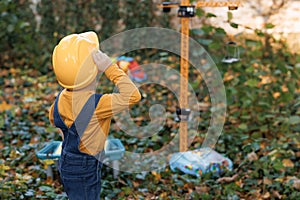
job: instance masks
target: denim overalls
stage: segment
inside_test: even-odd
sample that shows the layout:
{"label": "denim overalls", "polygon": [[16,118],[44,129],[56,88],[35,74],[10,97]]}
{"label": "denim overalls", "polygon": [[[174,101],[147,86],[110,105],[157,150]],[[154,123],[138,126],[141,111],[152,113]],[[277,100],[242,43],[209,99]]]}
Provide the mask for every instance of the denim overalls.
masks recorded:
{"label": "denim overalls", "polygon": [[59,128],[63,131],[64,139],[62,145],[62,151],[61,156],[59,160],[59,170],[62,183],[63,183],[64,189],[68,196],[69,200],[100,200],[101,180],[101,170],[102,166],[101,157],[102,152],[101,152],[95,156],[84,153],[79,150],[80,139],[86,128],[88,124],[101,97],[101,95],[97,94],[91,96],[83,107],[76,119],[70,128],[66,126],[61,117],[58,110],[58,105],[59,94],[56,99],[54,107],[54,122],[55,126]]}

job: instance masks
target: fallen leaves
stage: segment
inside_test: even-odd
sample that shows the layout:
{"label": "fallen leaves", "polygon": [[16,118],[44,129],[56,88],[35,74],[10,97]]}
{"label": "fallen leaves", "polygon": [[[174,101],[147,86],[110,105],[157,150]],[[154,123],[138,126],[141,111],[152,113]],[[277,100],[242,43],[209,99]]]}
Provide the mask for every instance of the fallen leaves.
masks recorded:
{"label": "fallen leaves", "polygon": [[203,193],[207,193],[211,190],[210,189],[208,186],[202,185],[204,186],[196,186],[195,188],[196,192],[200,194]]}
{"label": "fallen leaves", "polygon": [[233,80],[233,79],[238,77],[240,74],[241,73],[234,72],[230,70],[226,72],[225,72],[224,76],[223,81],[226,82]]}
{"label": "fallen leaves", "polygon": [[274,99],[276,99],[280,97],[281,95],[281,93],[279,92],[274,92],[272,95]]}
{"label": "fallen leaves", "polygon": [[1,104],[0,102],[0,112],[7,111],[5,110],[10,110],[11,109],[13,105],[9,104],[5,101],[4,100]]}
{"label": "fallen leaves", "polygon": [[261,80],[258,85],[260,86],[263,85],[272,83],[274,80],[275,79],[271,76],[269,75],[265,76],[261,75],[259,77]]}
{"label": "fallen leaves", "polygon": [[294,177],[288,177],[288,179],[284,182],[287,184],[292,184],[292,187],[298,190],[300,190],[300,179],[296,177],[292,176]]}
{"label": "fallen leaves", "polygon": [[236,174],[231,177],[222,177],[218,179],[217,180],[218,183],[228,183],[233,182],[238,178],[238,174]]}
{"label": "fallen leaves", "polygon": [[252,152],[248,154],[247,157],[249,161],[253,161],[258,160],[258,157],[256,153],[254,152]]}
{"label": "fallen leaves", "polygon": [[269,199],[271,197],[270,192],[268,192],[264,193],[261,197],[263,199]]}
{"label": "fallen leaves", "polygon": [[[279,79],[274,78],[270,73],[260,73],[260,64],[256,64],[254,72],[247,68],[249,74],[245,74],[243,66],[236,68],[229,68],[224,74],[228,101],[227,112],[228,116],[220,142],[216,147],[233,159],[235,168],[233,173],[226,174],[222,177],[203,176],[199,179],[180,174],[175,174],[168,169],[161,172],[151,171],[142,178],[137,176],[120,172],[118,180],[113,179],[111,173],[105,174],[103,192],[105,196],[111,194],[124,199],[182,199],[186,197],[192,199],[211,199],[224,197],[246,199],[284,199],[300,190],[299,170],[300,144],[298,140],[299,133],[290,129],[292,126],[298,128],[299,120],[299,107],[294,108],[292,102],[297,100],[295,95],[295,100],[285,102],[281,100],[287,93],[291,93],[293,87]],[[13,121],[11,127],[1,130],[0,139],[0,147],[4,166],[1,171],[6,176],[0,176],[0,180],[11,180],[5,183],[5,188],[11,188],[18,183],[18,188],[10,189],[17,191],[19,196],[24,194],[31,195],[33,199],[38,195],[42,196],[51,191],[59,194],[62,190],[56,190],[56,185],[61,186],[57,180],[44,187],[46,178],[42,163],[33,158],[34,153],[32,147],[38,147],[43,141],[55,138],[58,134],[48,127],[47,116],[47,105],[54,100],[58,89],[56,81],[48,76],[37,77],[36,71],[19,77],[20,70],[5,70],[15,78],[3,81],[5,96],[1,99],[0,110],[7,110],[11,111],[10,121]],[[139,148],[147,152],[155,151],[153,144],[158,143],[160,148],[178,134],[178,123],[174,122],[172,112],[174,114],[177,102],[175,96],[172,92],[154,85],[150,87],[146,85],[141,87],[146,95],[143,104],[132,116],[136,124],[145,125],[149,120],[147,106],[159,102],[164,103],[168,116],[165,124],[166,128],[155,138],[150,139],[145,142],[135,138],[132,142],[123,135],[121,128],[122,124],[112,124],[112,130],[119,137],[123,137],[126,147]],[[211,99],[208,93],[203,94],[201,82],[196,82],[195,88],[200,103],[191,106],[199,107],[200,134],[196,135],[190,148],[200,146],[205,137],[204,133],[209,125],[209,117],[205,118],[207,113],[211,112]],[[172,83],[178,81],[178,76],[171,74],[165,77]],[[0,125],[3,124],[3,116],[8,117],[6,112],[0,116]],[[156,80],[163,84],[167,80],[158,80],[156,75]],[[269,134],[273,136],[267,139],[264,134]],[[33,188],[33,192],[27,189],[28,185]],[[27,144],[29,150],[22,150]],[[168,137],[162,136],[169,133]],[[2,70],[0,73],[6,76]],[[227,140],[223,139],[228,136]]]}
{"label": "fallen leaves", "polygon": [[263,177],[263,184],[266,185],[270,185],[274,182],[272,180],[267,177]]}
{"label": "fallen leaves", "polygon": [[293,186],[295,189],[300,190],[300,179],[294,179],[293,182]]}
{"label": "fallen leaves", "polygon": [[294,167],[294,163],[289,159],[283,159],[282,162],[284,167],[289,167],[293,168]]}

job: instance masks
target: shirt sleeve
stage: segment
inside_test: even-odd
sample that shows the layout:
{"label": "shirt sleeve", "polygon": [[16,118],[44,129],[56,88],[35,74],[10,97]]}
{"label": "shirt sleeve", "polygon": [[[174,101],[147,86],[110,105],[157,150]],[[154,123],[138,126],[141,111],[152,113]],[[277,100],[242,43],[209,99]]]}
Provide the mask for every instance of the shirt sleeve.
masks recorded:
{"label": "shirt sleeve", "polygon": [[115,64],[111,66],[104,72],[108,79],[109,79],[118,87],[119,93],[105,94],[102,96],[97,106],[96,110],[96,114],[99,119],[102,119],[111,117],[116,114],[124,110],[130,108],[128,107],[140,101],[141,97],[141,95],[138,89],[131,80],[125,73],[125,72],[118,67],[119,66]]}

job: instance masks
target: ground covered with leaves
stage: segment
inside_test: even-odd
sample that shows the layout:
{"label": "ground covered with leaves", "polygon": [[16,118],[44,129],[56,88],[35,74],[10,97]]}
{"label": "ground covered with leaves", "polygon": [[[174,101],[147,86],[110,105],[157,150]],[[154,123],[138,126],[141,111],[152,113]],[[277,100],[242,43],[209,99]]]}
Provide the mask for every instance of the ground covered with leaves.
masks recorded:
{"label": "ground covered with leaves", "polygon": [[[244,48],[252,48],[246,60],[230,65],[218,63],[218,68],[222,75],[226,89],[227,99],[227,117],[223,132],[216,146],[216,150],[225,155],[233,161],[233,170],[218,176],[208,173],[199,178],[177,172],[172,172],[168,166],[158,171],[134,174],[120,172],[118,178],[114,178],[112,169],[104,166],[101,199],[257,199],[297,199],[300,195],[300,109],[299,70],[300,57],[292,54],[278,54],[285,56],[272,59],[259,60],[255,59],[261,51],[259,41],[245,40]],[[48,141],[61,140],[57,130],[51,126],[48,120],[48,109],[60,89],[52,72],[43,74],[33,69],[24,69],[11,66],[1,68],[0,81],[1,85],[0,106],[0,199],[66,199],[55,165],[53,165],[54,179],[47,178],[45,164],[36,157],[36,152]],[[131,113],[136,124],[142,126],[149,123],[148,109],[151,105],[159,103],[165,106],[167,113],[171,116],[175,111],[177,103],[171,91],[156,85],[141,86],[144,97],[143,103],[138,104],[132,109]],[[139,152],[149,152],[158,149],[169,141],[171,135],[178,134],[178,123],[169,117],[162,130],[154,137],[138,139],[126,136],[113,122],[111,129],[111,134],[121,139],[127,150]],[[189,149],[199,148],[209,125],[210,113],[210,98],[204,82],[198,74],[191,69],[190,81],[203,107],[197,135]],[[146,63],[158,60],[163,63],[179,70],[179,60],[177,56],[152,51],[146,56],[149,60],[142,57],[136,57],[140,63]],[[107,82],[100,92],[112,91],[113,86]]]}
{"label": "ground covered with leaves", "polygon": [[[196,14],[201,20],[201,28],[190,30],[191,37],[201,44],[213,57],[222,76],[226,90],[227,106],[227,115],[224,127],[215,149],[233,161],[233,170],[218,176],[206,174],[198,178],[178,172],[172,172],[167,165],[160,170],[134,174],[120,172],[118,178],[114,178],[112,169],[104,166],[101,199],[235,199],[299,199],[300,191],[300,56],[287,50],[285,42],[270,35],[268,30],[274,28],[273,24],[266,23],[262,30],[246,28],[254,33],[250,36],[241,34],[232,38],[238,44],[241,54],[240,63],[224,64],[220,62],[226,53],[226,43],[229,38],[224,29],[210,25],[205,19],[213,19],[217,15],[198,9]],[[51,68],[51,55],[54,45],[65,35],[78,31],[94,29],[101,34],[101,41],[121,31],[139,27],[154,26],[170,27],[170,15],[153,15],[158,10],[152,1],[142,1],[124,0],[121,7],[118,1],[103,7],[103,1],[67,1],[60,7],[62,1],[38,1],[35,13],[31,7],[31,1],[22,1],[0,0],[1,16],[0,25],[1,29],[0,86],[0,199],[66,199],[55,165],[53,165],[54,179],[48,177],[44,162],[37,158],[36,153],[48,141],[61,140],[57,130],[49,124],[48,109],[60,89]],[[166,122],[158,134],[144,138],[131,137],[122,132],[113,120],[110,133],[122,141],[127,151],[142,152],[153,152],[166,144],[178,133],[179,125],[173,118],[178,102],[171,90],[157,85],[148,84],[140,87],[144,99],[129,112],[138,126],[145,126],[150,122],[149,111],[150,105],[161,104],[166,110],[167,115]],[[191,68],[190,72],[189,83],[197,96],[201,110],[199,123],[197,134],[189,149],[195,149],[200,147],[210,122],[211,101],[205,82],[197,72]],[[160,52],[155,49],[143,52],[131,52],[141,65],[153,62],[166,65],[179,71],[179,58],[167,52]],[[112,92],[113,86],[104,79],[98,92]],[[227,24],[234,29],[244,25],[234,23],[233,13],[228,12]],[[35,19],[37,12],[42,17],[39,25]],[[121,17],[123,21],[123,28],[118,26]],[[169,76],[170,82],[177,79],[173,76]]]}

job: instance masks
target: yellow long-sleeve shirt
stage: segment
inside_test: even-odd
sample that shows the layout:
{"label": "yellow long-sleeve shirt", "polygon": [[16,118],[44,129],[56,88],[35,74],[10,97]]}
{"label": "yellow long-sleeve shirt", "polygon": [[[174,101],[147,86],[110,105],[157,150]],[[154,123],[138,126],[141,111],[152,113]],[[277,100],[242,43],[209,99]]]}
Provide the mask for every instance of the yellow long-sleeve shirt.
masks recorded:
{"label": "yellow long-sleeve shirt", "polygon": [[[106,138],[109,132],[111,120],[112,116],[124,110],[130,108],[128,107],[140,101],[141,96],[137,88],[126,74],[116,64],[111,66],[105,71],[105,75],[118,87],[120,93],[103,94],[87,127],[81,138],[79,149],[82,152],[94,155],[103,149]],[[92,95],[96,92],[92,90],[82,90],[76,91],[63,90],[60,95],[58,102],[58,110],[61,117],[67,127],[70,127],[74,122],[77,116],[88,99]],[[50,106],[49,115],[50,123],[54,124],[54,119],[53,115],[54,107],[54,103]]]}

